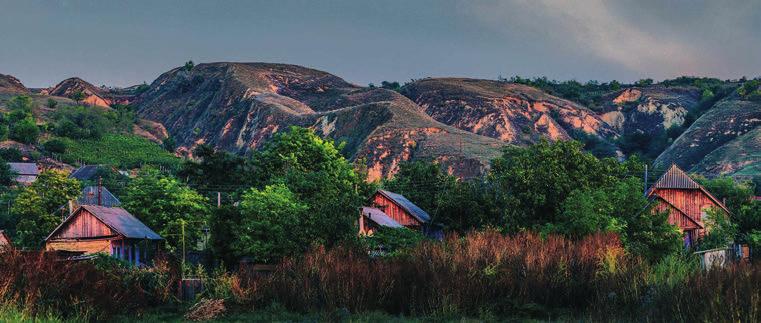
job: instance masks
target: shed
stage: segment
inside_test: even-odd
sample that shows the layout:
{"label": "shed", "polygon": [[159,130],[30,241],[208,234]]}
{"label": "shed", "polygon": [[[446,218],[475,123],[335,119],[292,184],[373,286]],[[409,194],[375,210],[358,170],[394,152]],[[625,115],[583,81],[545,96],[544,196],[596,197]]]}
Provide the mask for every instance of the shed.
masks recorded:
{"label": "shed", "polygon": [[359,221],[359,233],[362,235],[371,235],[381,227],[398,228],[404,227],[399,223],[391,218],[389,216],[379,209],[371,207],[361,207],[361,215]]}
{"label": "shed", "polygon": [[686,247],[692,246],[708,231],[704,224],[705,215],[707,210],[713,208],[727,215],[730,213],[724,204],[716,198],[701,185],[696,182],[674,163],[648,191],[647,195],[652,203],[655,203],[654,212],[668,211],[669,215],[668,222],[680,228],[684,235],[684,242]]}
{"label": "shed", "polygon": [[425,211],[400,194],[384,190],[378,190],[370,199],[370,203],[372,207],[379,210],[389,218],[399,224],[410,229],[417,230],[430,237],[438,239],[443,238],[443,233],[440,225],[433,223],[429,214]]}
{"label": "shed", "polygon": [[8,164],[13,172],[17,174],[16,178],[16,182],[20,184],[27,185],[31,185],[37,178],[40,172],[37,163],[30,163],[12,162]]}
{"label": "shed", "polygon": [[163,240],[163,238],[122,208],[91,205],[81,205],[54,230],[46,239],[46,250],[53,251],[79,252],[85,255],[99,253],[106,253],[112,256],[138,265],[149,260],[158,247],[158,241]]}

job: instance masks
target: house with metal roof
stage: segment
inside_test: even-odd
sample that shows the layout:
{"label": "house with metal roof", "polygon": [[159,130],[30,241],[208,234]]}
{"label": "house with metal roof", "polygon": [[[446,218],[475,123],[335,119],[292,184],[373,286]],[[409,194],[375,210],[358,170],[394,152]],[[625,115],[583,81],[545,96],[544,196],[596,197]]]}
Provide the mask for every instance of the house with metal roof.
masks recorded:
{"label": "house with metal roof", "polygon": [[360,224],[360,233],[363,234],[363,229],[365,230],[365,234],[380,226],[387,227],[399,227],[401,226],[420,231],[427,236],[438,239],[443,238],[443,233],[440,226],[432,222],[432,218],[428,213],[400,194],[384,190],[378,190],[370,199],[370,203],[373,207],[365,207],[361,209]]}
{"label": "house with metal roof", "polygon": [[100,165],[85,165],[80,167],[71,173],[68,177],[76,179],[80,181],[90,181],[95,180]]}
{"label": "house with metal roof", "polygon": [[50,234],[45,240],[46,244],[45,249],[49,251],[64,251],[81,255],[104,253],[129,262],[138,265],[148,262],[156,251],[160,242],[163,238],[125,210],[121,208],[93,205],[81,205],[55,229]]}
{"label": "house with metal roof", "polygon": [[37,178],[40,172],[38,165],[34,163],[11,162],[7,164],[10,166],[12,172],[16,173],[16,181],[20,184],[27,185],[31,185]]}
{"label": "house with metal roof", "polygon": [[676,226],[683,232],[685,246],[692,246],[708,232],[704,222],[707,210],[714,209],[727,215],[730,213],[726,206],[676,165],[674,164],[648,189],[647,196],[654,205],[653,212],[669,212],[668,222]]}

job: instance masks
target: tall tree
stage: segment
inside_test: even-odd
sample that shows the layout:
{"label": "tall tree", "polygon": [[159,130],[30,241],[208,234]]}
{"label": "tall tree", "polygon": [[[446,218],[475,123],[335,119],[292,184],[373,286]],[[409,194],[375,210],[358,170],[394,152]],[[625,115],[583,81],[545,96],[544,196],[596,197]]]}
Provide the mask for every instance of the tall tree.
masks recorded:
{"label": "tall tree", "polygon": [[208,224],[209,208],[208,200],[174,178],[162,174],[158,171],[153,169],[146,169],[136,178],[131,181],[125,190],[122,199],[124,208],[166,239],[167,245],[170,251],[176,251],[182,244],[183,222],[185,244],[188,249],[194,249],[203,238]]}
{"label": "tall tree", "polygon": [[259,152],[253,156],[254,170],[254,182],[260,187],[276,184],[283,184],[291,190],[299,201],[309,206],[309,210],[305,213],[302,231],[316,243],[331,244],[356,234],[354,226],[363,198],[360,194],[364,189],[365,183],[356,173],[352,165],[339,153],[339,149],[331,141],[322,139],[311,130],[292,126],[288,131],[279,133]]}
{"label": "tall tree", "polygon": [[68,178],[67,174],[61,171],[51,170],[42,172],[34,183],[20,192],[14,201],[11,211],[18,219],[18,225],[16,229],[16,234],[21,246],[28,248],[36,248],[41,246],[44,238],[60,223],[62,215],[60,209],[70,200],[76,199],[80,193],[80,185],[77,180]]}

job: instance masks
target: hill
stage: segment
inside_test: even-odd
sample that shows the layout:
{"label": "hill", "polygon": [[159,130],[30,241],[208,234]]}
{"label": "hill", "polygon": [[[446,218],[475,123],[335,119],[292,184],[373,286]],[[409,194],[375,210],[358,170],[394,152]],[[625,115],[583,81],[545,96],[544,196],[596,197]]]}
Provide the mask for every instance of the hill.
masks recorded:
{"label": "hill", "polygon": [[731,174],[751,164],[761,161],[757,154],[756,138],[759,134],[757,129],[761,124],[761,102],[746,99],[735,93],[716,104],[691,125],[677,140],[656,159],[655,163],[656,167],[665,167],[673,162],[686,169],[708,174]]}
{"label": "hill", "polygon": [[496,81],[459,78],[422,79],[405,85],[401,92],[422,107],[424,111],[438,121],[473,133],[498,139],[510,143],[522,145],[534,143],[541,138],[547,138],[551,140],[567,140],[572,138],[573,132],[577,131],[605,138],[612,138],[617,135],[616,131],[592,111],[578,104],[548,94],[536,88],[520,84]]}
{"label": "hill", "polygon": [[26,94],[30,92],[18,79],[12,76],[8,75],[0,74],[0,93],[11,94]]}
{"label": "hill", "polygon": [[358,87],[328,73],[294,65],[257,63],[213,63],[197,65],[191,69],[177,68],[161,75],[137,100],[138,112],[141,117],[161,123],[178,144],[178,152],[189,155],[198,144],[208,144],[241,154],[245,154],[260,147],[277,131],[292,125],[310,127],[322,135],[344,143],[343,153],[355,160],[362,160],[368,168],[370,180],[394,173],[401,161],[424,158],[438,160],[455,174],[462,176],[474,176],[480,174],[502,145],[499,141],[469,133],[438,122],[427,115],[413,102],[396,92],[384,89]]}

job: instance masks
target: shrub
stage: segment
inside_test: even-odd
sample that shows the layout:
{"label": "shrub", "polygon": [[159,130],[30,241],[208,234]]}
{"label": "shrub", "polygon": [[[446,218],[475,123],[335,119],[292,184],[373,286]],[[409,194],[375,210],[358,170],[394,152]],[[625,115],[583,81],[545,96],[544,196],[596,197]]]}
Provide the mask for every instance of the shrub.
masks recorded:
{"label": "shrub", "polygon": [[60,139],[52,139],[47,141],[43,144],[43,147],[47,152],[52,153],[56,153],[61,154],[65,153],[67,148],[67,142]]}
{"label": "shrub", "polygon": [[27,118],[16,122],[11,125],[10,129],[10,133],[9,138],[17,141],[22,143],[29,144],[36,143],[39,136],[39,129],[35,123],[31,118]]}

